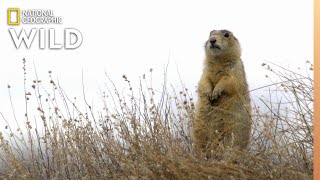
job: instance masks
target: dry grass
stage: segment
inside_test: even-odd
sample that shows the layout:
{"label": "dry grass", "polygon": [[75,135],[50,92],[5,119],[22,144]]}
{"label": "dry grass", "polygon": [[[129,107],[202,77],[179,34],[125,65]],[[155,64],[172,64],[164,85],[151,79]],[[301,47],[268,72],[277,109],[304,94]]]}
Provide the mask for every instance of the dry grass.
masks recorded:
{"label": "dry grass", "polygon": [[[18,133],[7,124],[5,131],[0,134],[0,176],[5,179],[312,179],[313,167],[313,80],[309,77],[272,64],[273,69],[268,65],[262,65],[280,80],[263,89],[269,89],[261,99],[261,105],[254,108],[253,120],[254,124],[249,152],[241,152],[231,148],[225,149],[223,159],[208,159],[196,157],[192,149],[192,140],[190,135],[195,103],[191,93],[184,86],[181,91],[168,86],[165,79],[163,87],[159,95],[152,87],[152,81],[144,75],[141,79],[139,88],[132,87],[128,78],[124,74],[123,78],[127,85],[126,91],[120,91],[109,78],[104,91],[100,91],[104,107],[93,107],[85,100],[81,103],[69,98],[59,84],[52,79],[49,71],[50,81],[49,85],[36,78],[30,85],[25,79],[25,101],[26,113],[23,126],[18,127]],[[3,124],[9,121],[1,113]],[[36,106],[29,103],[32,99],[36,102]],[[30,112],[36,112],[37,116],[33,116]],[[148,77],[152,76],[152,71]]]}

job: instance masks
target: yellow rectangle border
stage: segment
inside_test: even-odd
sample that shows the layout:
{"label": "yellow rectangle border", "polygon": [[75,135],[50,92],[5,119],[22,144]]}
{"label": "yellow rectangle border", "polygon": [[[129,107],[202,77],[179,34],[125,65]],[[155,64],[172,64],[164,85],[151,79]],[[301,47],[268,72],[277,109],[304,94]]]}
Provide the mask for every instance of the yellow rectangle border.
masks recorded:
{"label": "yellow rectangle border", "polygon": [[[8,14],[7,13],[8,22],[7,20],[8,25],[19,25],[20,23],[20,9],[18,8],[8,8],[7,12]],[[17,11],[17,22],[11,22],[11,12],[13,11]]]}

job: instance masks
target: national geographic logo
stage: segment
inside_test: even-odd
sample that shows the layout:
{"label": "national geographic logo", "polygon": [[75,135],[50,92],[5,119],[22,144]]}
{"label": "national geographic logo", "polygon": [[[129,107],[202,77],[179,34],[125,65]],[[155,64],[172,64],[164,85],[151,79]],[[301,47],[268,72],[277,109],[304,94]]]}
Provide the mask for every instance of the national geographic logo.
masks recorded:
{"label": "national geographic logo", "polygon": [[25,24],[62,24],[62,17],[58,16],[55,16],[53,10],[44,10],[40,9],[30,10],[20,10],[20,8],[8,8],[8,12],[7,10],[8,16],[8,25],[20,25],[20,23]]}
{"label": "national geographic logo", "polygon": [[56,29],[51,27],[49,28],[33,28],[27,31],[21,27],[19,33],[16,32],[16,27],[21,24],[28,25],[43,25],[47,24],[56,25],[62,24],[62,16],[55,16],[54,11],[52,10],[35,9],[29,10],[22,10],[19,8],[8,8],[7,13],[7,24],[13,27],[8,29],[11,37],[16,49],[20,48],[21,44],[25,44],[26,49],[30,49],[33,45],[34,39],[38,38],[39,49],[73,49],[77,49],[82,43],[83,38],[82,33],[78,30],[74,28],[65,28],[63,32],[63,36],[58,36],[63,38],[57,41]]}

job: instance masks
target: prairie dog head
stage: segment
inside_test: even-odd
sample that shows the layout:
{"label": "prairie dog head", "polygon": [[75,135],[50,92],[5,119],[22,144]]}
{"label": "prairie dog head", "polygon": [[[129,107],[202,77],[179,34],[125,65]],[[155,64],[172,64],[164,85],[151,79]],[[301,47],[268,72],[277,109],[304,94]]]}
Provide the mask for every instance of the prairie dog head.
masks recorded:
{"label": "prairie dog head", "polygon": [[205,51],[207,56],[216,57],[240,57],[241,55],[241,48],[239,43],[237,39],[233,34],[231,31],[225,30],[214,30],[212,31],[211,31],[208,39],[205,44]]}

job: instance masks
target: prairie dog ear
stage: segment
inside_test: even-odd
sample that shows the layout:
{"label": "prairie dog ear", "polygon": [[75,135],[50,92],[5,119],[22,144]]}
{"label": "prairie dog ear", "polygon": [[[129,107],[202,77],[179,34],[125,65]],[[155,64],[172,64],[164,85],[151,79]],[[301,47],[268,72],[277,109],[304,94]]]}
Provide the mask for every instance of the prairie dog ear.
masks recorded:
{"label": "prairie dog ear", "polygon": [[238,42],[239,42],[237,38],[234,36],[232,37]]}
{"label": "prairie dog ear", "polygon": [[238,39],[234,36],[233,32],[231,32],[229,33],[230,37],[231,37],[237,41],[238,42],[239,42]]}

